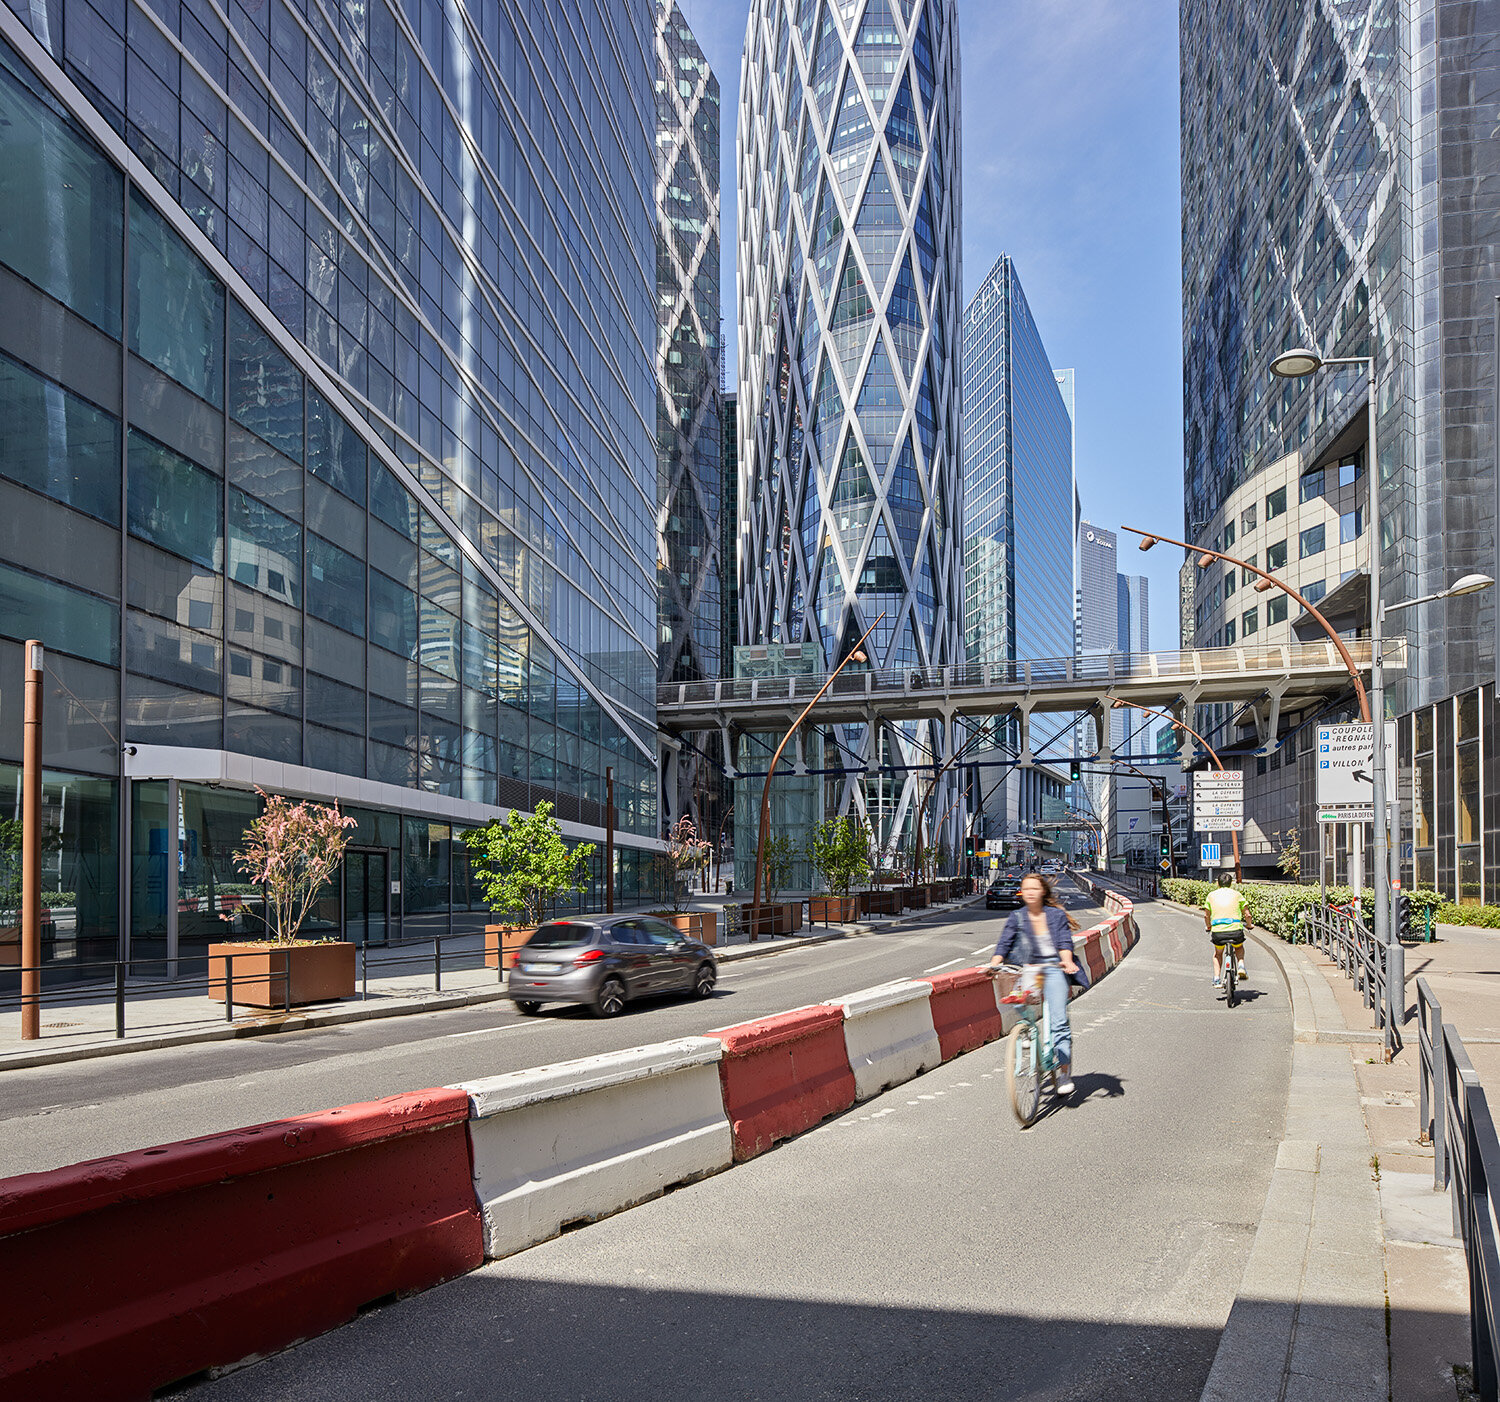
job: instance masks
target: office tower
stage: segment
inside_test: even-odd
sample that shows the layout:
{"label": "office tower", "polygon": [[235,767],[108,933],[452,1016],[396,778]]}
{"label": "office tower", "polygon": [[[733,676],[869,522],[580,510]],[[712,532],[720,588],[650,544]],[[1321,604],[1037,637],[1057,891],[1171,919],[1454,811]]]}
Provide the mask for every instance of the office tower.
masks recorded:
{"label": "office tower", "polygon": [[[881,668],[937,666],[957,661],[962,653],[962,582],[959,349],[960,315],[958,26],[953,0],[870,0],[864,5],[754,0],[747,29],[737,141],[739,258],[740,634],[742,643],[811,644],[823,668],[841,662],[868,628],[870,665]],[[952,737],[926,735],[926,726],[883,736],[840,736],[841,752],[894,769],[943,755]],[[882,823],[907,823],[914,781],[907,778]],[[865,795],[852,780],[834,803],[864,805]]]}
{"label": "office tower", "polygon": [[381,0],[337,10],[312,2],[132,7],[58,3],[0,7],[0,192],[11,215],[0,222],[0,489],[9,530],[0,566],[0,743],[10,792],[21,747],[19,639],[48,643],[47,818],[64,837],[47,877],[76,901],[56,937],[91,955],[195,956],[226,931],[224,890],[244,881],[232,857],[263,790],[341,802],[360,822],[337,889],[318,905],[313,928],[364,942],[481,926],[487,919],[456,833],[510,809],[552,802],[569,839],[603,837],[605,768],[615,770],[620,890],[638,888],[655,834],[654,90],[653,15],[649,0],[573,0],[574,23],[538,23],[533,6],[451,0],[413,24],[408,7]]}
{"label": "office tower", "polygon": [[1121,652],[1144,652],[1150,650],[1149,635],[1149,582],[1146,577],[1121,574],[1117,576],[1117,646]]}
{"label": "office tower", "polygon": [[734,647],[738,641],[738,605],[739,589],[737,555],[738,527],[738,437],[737,397],[733,392],[722,395],[721,506],[719,553],[721,573],[720,646],[720,675],[731,675]]}
{"label": "office tower", "polygon": [[[1307,0],[1261,9],[1221,0],[1183,0],[1181,10],[1185,519],[1192,541],[1268,564],[1320,607],[1340,632],[1369,635],[1369,542],[1379,541],[1381,596],[1386,605],[1440,592],[1472,570],[1496,576],[1495,228],[1500,212],[1500,150],[1493,139],[1495,78],[1500,22],[1494,9],[1441,0],[1325,6]],[[1493,714],[1496,609],[1493,591],[1409,608],[1387,620],[1386,635],[1406,637],[1407,657],[1390,674],[1392,710],[1402,717],[1403,752],[1445,773],[1460,762],[1450,734],[1455,707]],[[1479,765],[1451,803],[1445,785],[1419,786],[1402,828],[1418,834],[1407,874],[1463,900],[1500,897],[1500,839],[1479,820]],[[1244,582],[1217,564],[1193,582],[1193,639],[1199,644],[1274,644],[1322,636],[1312,618],[1283,596],[1244,594]],[[1317,874],[1311,778],[1287,779],[1278,746],[1247,772],[1247,825],[1258,811],[1266,833],[1290,823],[1303,837],[1304,872]],[[1332,367],[1295,381],[1271,378],[1270,361],[1296,345],[1326,356],[1375,356],[1376,450],[1367,441],[1368,383],[1362,366]],[[1309,717],[1281,715],[1284,735]]]}
{"label": "office tower", "polygon": [[657,428],[658,680],[667,682],[719,676],[722,573],[720,550],[723,433],[719,377],[719,257],[720,87],[675,0],[657,0],[656,153],[658,376]]}
{"label": "office tower", "polygon": [[[1054,372],[1012,261],[1003,253],[980,284],[965,313],[963,340],[965,519],[964,524],[966,662],[977,663],[1072,656],[1074,648],[1075,500],[1071,371]],[[979,785],[987,812],[1004,821],[987,825],[985,837],[1002,837],[1041,819],[1043,798],[1061,796],[1058,774],[1026,768],[996,780],[980,768]],[[1066,765],[1072,754],[1072,716],[1034,716],[1028,741],[1038,759]],[[1020,752],[1023,743],[1017,727],[996,720],[994,764]]]}

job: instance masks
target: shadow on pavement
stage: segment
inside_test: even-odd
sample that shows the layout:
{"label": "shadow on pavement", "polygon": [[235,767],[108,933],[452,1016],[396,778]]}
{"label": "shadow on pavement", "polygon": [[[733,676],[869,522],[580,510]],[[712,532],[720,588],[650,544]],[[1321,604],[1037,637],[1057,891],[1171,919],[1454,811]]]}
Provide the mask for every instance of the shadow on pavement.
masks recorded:
{"label": "shadow on pavement", "polygon": [[1118,1076],[1102,1072],[1092,1072],[1074,1075],[1075,1091],[1069,1102],[1074,1107],[1081,1106],[1099,1093],[1099,1098],[1113,1099],[1125,1096],[1124,1083]]}
{"label": "shadow on pavement", "polygon": [[[497,1265],[409,1300],[374,1310],[340,1331],[190,1391],[196,1402],[288,1402],[455,1397],[560,1402],[916,1402],[995,1402],[995,1398],[1031,1402],[1197,1402],[1221,1338],[1219,1329],[973,1310],[841,1303],[507,1277]],[[1301,1327],[1315,1327],[1327,1341],[1327,1386],[1368,1396],[1357,1342],[1386,1324],[1377,1312],[1325,1305],[1309,1317],[1305,1305]],[[1237,1364],[1249,1394],[1267,1369],[1280,1370],[1284,1353]],[[1036,1280],[1032,1294],[1044,1310],[1048,1282]],[[838,1263],[830,1259],[823,1277],[831,1289]],[[1061,1287],[1076,1300],[1079,1282]]]}

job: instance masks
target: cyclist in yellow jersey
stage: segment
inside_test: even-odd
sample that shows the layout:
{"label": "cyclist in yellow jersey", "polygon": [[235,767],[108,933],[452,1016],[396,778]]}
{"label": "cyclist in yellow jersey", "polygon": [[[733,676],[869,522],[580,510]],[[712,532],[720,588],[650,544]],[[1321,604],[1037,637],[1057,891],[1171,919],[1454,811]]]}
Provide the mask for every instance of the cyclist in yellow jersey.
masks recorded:
{"label": "cyclist in yellow jersey", "polygon": [[1244,933],[1254,927],[1248,913],[1248,900],[1234,888],[1232,872],[1220,872],[1218,887],[1210,891],[1204,901],[1205,927],[1213,943],[1213,981],[1215,988],[1223,985],[1223,961],[1230,946],[1236,959],[1236,977],[1245,978],[1244,947]]}

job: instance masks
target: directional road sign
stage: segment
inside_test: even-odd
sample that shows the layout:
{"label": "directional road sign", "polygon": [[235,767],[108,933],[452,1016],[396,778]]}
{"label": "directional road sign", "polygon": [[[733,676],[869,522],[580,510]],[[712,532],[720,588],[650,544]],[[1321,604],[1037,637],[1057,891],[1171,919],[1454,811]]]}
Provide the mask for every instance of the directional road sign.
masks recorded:
{"label": "directional road sign", "polygon": [[1215,865],[1220,861],[1221,844],[1217,843],[1202,843],[1200,847],[1200,865],[1205,867]]}
{"label": "directional road sign", "polygon": [[1239,832],[1244,830],[1244,820],[1242,816],[1217,816],[1205,815],[1201,819],[1195,814],[1192,825],[1195,830],[1201,832]]}
{"label": "directional road sign", "polygon": [[1236,771],[1201,771],[1193,775],[1193,788],[1195,793],[1222,789],[1241,793],[1243,789],[1243,772]]}
{"label": "directional road sign", "polygon": [[1370,805],[1373,792],[1373,724],[1365,722],[1318,727],[1316,743],[1316,801],[1320,808],[1348,805]]}
{"label": "directional road sign", "polygon": [[1318,811],[1318,823],[1323,824],[1363,823],[1374,821],[1374,805],[1341,804],[1339,805],[1320,805]]}

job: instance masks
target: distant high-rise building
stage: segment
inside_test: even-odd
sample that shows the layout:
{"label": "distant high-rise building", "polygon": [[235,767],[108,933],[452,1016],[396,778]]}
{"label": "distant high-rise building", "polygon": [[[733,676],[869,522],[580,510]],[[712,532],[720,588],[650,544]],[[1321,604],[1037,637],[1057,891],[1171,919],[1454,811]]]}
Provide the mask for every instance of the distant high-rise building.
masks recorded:
{"label": "distant high-rise building", "polygon": [[719,554],[721,565],[720,656],[720,675],[732,675],[733,650],[738,641],[738,606],[739,590],[737,556],[738,525],[738,437],[737,397],[733,392],[722,396],[722,479]]}
{"label": "distant high-rise building", "polygon": [[[838,664],[868,628],[870,665],[880,668],[944,665],[961,659],[963,631],[959,353],[961,276],[958,22],[955,0],[871,0],[864,5],[753,0],[745,43],[737,143],[739,259],[740,641],[814,647],[824,668]],[[878,799],[883,827],[908,825],[923,764],[952,742],[924,725],[839,740],[851,767],[867,761],[896,779],[894,807]],[[864,806],[872,794],[851,779],[835,803]],[[953,813],[949,775],[932,799],[934,811]]]}
{"label": "distant high-rise building", "polygon": [[657,387],[658,680],[681,681],[720,675],[722,570],[720,548],[723,437],[719,373],[720,281],[720,95],[718,83],[675,0],[656,0]]}
{"label": "distant high-rise building", "polygon": [[1149,582],[1145,576],[1119,574],[1117,578],[1117,646],[1121,652],[1149,652]]}
{"label": "distant high-rise building", "polygon": [[[1069,657],[1074,651],[1074,502],[1076,494],[1071,407],[1072,371],[1054,372],[1012,261],[1003,253],[980,284],[965,313],[963,339],[965,514],[964,522],[966,662]],[[980,796],[986,808],[986,836],[1003,837],[1041,819],[1045,799],[1060,797],[1063,785],[1055,773],[1030,768],[1005,771],[993,782],[980,769]],[[1035,716],[1028,739],[1034,754],[1066,765],[1072,751],[1072,717]],[[1019,754],[1022,739],[1014,722],[996,722],[997,753]]]}
{"label": "distant high-rise building", "polygon": [[1085,521],[1079,523],[1077,530],[1077,578],[1078,647],[1081,655],[1094,655],[1115,652],[1119,647],[1119,625],[1120,619],[1117,546],[1115,533]]}

